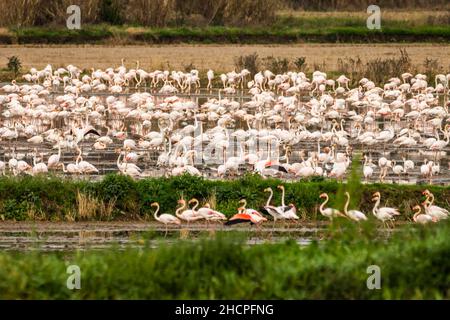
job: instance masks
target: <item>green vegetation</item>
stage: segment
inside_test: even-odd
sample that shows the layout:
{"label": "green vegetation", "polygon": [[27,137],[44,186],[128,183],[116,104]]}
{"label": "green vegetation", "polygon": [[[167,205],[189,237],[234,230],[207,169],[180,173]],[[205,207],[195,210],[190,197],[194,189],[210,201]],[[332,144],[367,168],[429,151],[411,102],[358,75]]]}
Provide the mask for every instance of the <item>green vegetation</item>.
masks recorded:
{"label": "green vegetation", "polygon": [[[234,234],[226,236],[219,232],[214,239],[203,239],[198,242],[179,241],[173,245],[160,244],[157,249],[139,249],[94,251],[54,253],[30,252],[24,253],[0,252],[0,299],[381,299],[450,299],[450,223],[445,221],[431,226],[404,226],[388,240],[377,238],[369,223],[361,228],[342,220],[343,225],[330,231],[330,239],[301,247],[293,240],[278,244],[243,245],[245,239]],[[67,273],[65,268],[74,264],[81,268],[81,289],[72,291],[66,288]],[[381,290],[369,290],[366,285],[368,276],[367,267],[371,265],[378,265],[381,270]]]}
{"label": "green vegetation", "polygon": [[303,42],[349,42],[353,43],[370,42],[446,42],[450,41],[450,26],[382,27],[382,30],[368,30],[364,23],[357,26],[338,26],[307,28],[297,27],[254,27],[250,28],[214,26],[208,27],[200,27],[132,28],[103,25],[88,25],[79,30],[69,30],[65,28],[50,28],[42,27],[12,28],[8,33],[1,36],[0,41],[5,44],[18,43],[16,44],[39,43],[59,44],[74,43],[113,44],[117,42],[124,43],[247,43],[280,43]]}
{"label": "green vegetation", "polygon": [[[178,198],[188,199],[195,197],[203,203],[214,197],[217,209],[227,215],[235,214],[240,198],[247,198],[249,207],[259,208],[266,202],[268,194],[262,191],[269,186],[276,190],[276,186],[282,182],[275,179],[263,179],[256,175],[248,175],[240,179],[231,181],[209,180],[187,175],[169,178],[149,178],[136,181],[128,177],[117,175],[108,175],[98,182],[78,181],[54,177],[0,177],[0,218],[11,220],[50,220],[54,221],[91,219],[96,220],[114,220],[151,219],[152,210],[149,205],[156,200],[161,204],[161,211],[174,213]],[[291,202],[296,205],[300,215],[305,219],[322,219],[317,209],[320,203],[319,194],[325,192],[330,194],[330,206],[342,207],[342,202],[336,194],[343,194],[344,188],[359,197],[354,196],[352,205],[367,213],[372,210],[371,196],[376,190],[382,193],[382,203],[399,208],[403,215],[399,219],[410,220],[412,216],[411,207],[424,200],[421,193],[426,187],[436,195],[436,204],[449,209],[450,187],[384,184],[356,184],[352,182],[349,187],[332,180],[317,179],[313,181],[302,181],[284,184],[286,188],[286,204]],[[274,201],[280,204],[280,193],[275,191]]]}
{"label": "green vegetation", "polygon": [[[366,25],[368,1],[306,1],[250,0],[89,0],[71,2],[67,0],[43,0],[27,1],[3,0],[0,4],[0,26],[5,27],[0,33],[0,43],[109,43],[176,43],[180,42],[221,43],[278,43],[303,42],[448,42],[450,38],[450,14],[445,9],[450,8],[446,0],[425,1],[420,0],[401,3],[389,0],[376,2],[382,9],[382,31],[374,31],[367,29]],[[82,29],[69,31],[66,27],[66,7],[71,4],[79,5],[82,13]]]}

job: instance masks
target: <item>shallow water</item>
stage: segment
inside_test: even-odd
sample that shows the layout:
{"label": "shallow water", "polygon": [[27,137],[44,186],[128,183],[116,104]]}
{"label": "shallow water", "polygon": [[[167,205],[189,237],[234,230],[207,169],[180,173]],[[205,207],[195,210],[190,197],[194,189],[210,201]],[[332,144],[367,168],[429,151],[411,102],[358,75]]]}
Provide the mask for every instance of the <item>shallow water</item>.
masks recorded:
{"label": "shallow water", "polygon": [[[0,222],[0,250],[25,251],[58,251],[93,250],[107,249],[113,247],[118,249],[137,248],[156,248],[163,245],[176,245],[180,240],[197,242],[200,238],[211,237],[220,232],[236,232],[238,236],[243,236],[247,245],[256,245],[266,243],[277,243],[292,239],[300,246],[308,245],[313,241],[320,241],[325,238],[328,222],[319,221],[317,222],[305,222],[285,224],[279,223],[273,227],[272,222],[260,227],[246,225],[226,226],[219,224],[207,226],[199,223],[189,225],[185,224],[180,227],[170,227],[166,230],[164,226],[153,222],[149,223],[139,222],[79,222],[75,223],[63,222]],[[387,232],[383,228],[379,232]]]}

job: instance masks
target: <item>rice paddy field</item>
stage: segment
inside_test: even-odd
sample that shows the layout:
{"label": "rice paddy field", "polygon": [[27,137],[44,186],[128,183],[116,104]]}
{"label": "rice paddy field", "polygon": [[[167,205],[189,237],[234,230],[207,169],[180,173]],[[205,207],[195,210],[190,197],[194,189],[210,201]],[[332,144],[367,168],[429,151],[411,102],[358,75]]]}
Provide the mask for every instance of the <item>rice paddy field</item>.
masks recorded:
{"label": "rice paddy field", "polygon": [[[448,4],[439,0],[402,2],[381,1],[382,30],[367,30],[366,1],[282,1],[176,1],[92,0],[80,2],[84,23],[80,31],[65,28],[65,1],[49,1],[44,12],[40,0],[28,3],[26,12],[21,6],[25,3],[6,0],[0,4],[0,299],[207,299],[258,300],[275,299],[450,299],[450,25]],[[79,267],[82,287],[74,290],[67,286],[69,265]],[[381,286],[375,290],[369,286],[370,267],[379,266]]]}

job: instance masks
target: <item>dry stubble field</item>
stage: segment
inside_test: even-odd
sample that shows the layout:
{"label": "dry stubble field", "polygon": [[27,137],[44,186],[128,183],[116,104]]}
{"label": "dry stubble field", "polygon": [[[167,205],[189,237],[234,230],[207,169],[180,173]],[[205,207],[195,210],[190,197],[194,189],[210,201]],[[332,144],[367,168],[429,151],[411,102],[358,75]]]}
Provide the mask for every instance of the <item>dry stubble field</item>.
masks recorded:
{"label": "dry stubble field", "polygon": [[401,48],[405,47],[414,65],[422,64],[425,58],[437,59],[443,67],[450,67],[450,45],[440,44],[379,44],[373,45],[351,44],[289,44],[287,45],[163,45],[141,46],[105,46],[99,45],[77,46],[71,45],[21,46],[17,45],[9,46],[0,46],[0,65],[4,66],[7,62],[7,57],[14,55],[19,56],[26,71],[32,66],[41,68],[48,64],[56,66],[64,66],[68,64],[73,64],[83,68],[104,68],[120,64],[121,58],[125,58],[129,66],[137,60],[140,60],[141,67],[148,70],[158,68],[182,69],[191,63],[200,70],[211,68],[218,71],[227,71],[233,69],[235,56],[257,52],[260,57],[264,57],[272,55],[276,57],[285,57],[291,59],[298,57],[305,56],[310,67],[316,63],[321,65],[325,62],[327,72],[336,70],[338,57],[361,57],[363,62],[369,59],[390,57],[398,55]]}

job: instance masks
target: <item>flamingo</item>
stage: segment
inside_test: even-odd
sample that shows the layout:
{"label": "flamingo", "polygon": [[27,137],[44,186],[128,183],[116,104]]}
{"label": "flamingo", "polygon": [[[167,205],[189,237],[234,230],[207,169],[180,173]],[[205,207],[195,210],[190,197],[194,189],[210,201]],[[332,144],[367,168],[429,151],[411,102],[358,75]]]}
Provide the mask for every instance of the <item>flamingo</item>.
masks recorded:
{"label": "flamingo", "polygon": [[383,207],[379,208],[379,205],[381,200],[381,196],[380,192],[375,192],[372,197],[372,201],[376,201],[372,211],[374,216],[385,224],[387,221],[391,221],[393,227],[393,220],[394,216],[400,215],[400,213],[397,209],[389,207]]}
{"label": "flamingo", "polygon": [[285,205],[285,189],[283,185],[278,185],[277,188],[281,190],[282,190],[281,205],[281,206],[276,207],[278,211],[282,215],[285,211],[290,210],[290,207]]}
{"label": "flamingo", "polygon": [[156,207],[156,209],[154,213],[154,216],[155,220],[160,222],[164,224],[165,226],[165,237],[167,234],[168,230],[168,226],[169,224],[176,225],[180,225],[181,221],[176,217],[170,214],[165,213],[158,216],[158,211],[159,213],[160,206],[158,202],[153,202],[150,207]]}
{"label": "flamingo", "polygon": [[[184,199],[180,199],[177,203],[182,205],[176,210],[175,215],[180,219],[188,222],[195,221],[202,219],[204,219],[204,217],[200,215],[195,211],[190,209],[186,210],[182,210],[186,208],[186,202]],[[181,213],[179,212],[182,211]]]}
{"label": "flamingo", "polygon": [[227,217],[222,213],[216,210],[214,210],[211,208],[209,203],[205,203],[204,208],[210,210],[212,217],[208,220],[216,221],[223,220],[227,220]]}
{"label": "flamingo", "polygon": [[279,207],[275,207],[271,205],[270,204],[271,200],[273,196],[273,190],[269,187],[264,189],[264,192],[269,192],[270,194],[266,204],[263,208],[273,217],[274,222],[276,222],[277,219],[283,218],[281,212],[279,211]]}
{"label": "flamingo", "polygon": [[48,168],[54,168],[60,165],[61,149],[61,144],[58,144],[58,154],[54,155],[56,154],[50,156],[47,163]]}
{"label": "flamingo", "polygon": [[320,205],[319,210],[321,214],[331,220],[332,220],[337,217],[346,217],[345,215],[341,213],[338,209],[330,208],[326,208],[324,209],[325,206],[329,200],[329,197],[327,193],[321,193],[319,197],[325,199],[325,201]]}
{"label": "flamingo", "polygon": [[[35,148],[35,154],[33,159],[33,163],[32,174],[34,175],[43,173],[47,173],[48,171],[47,165],[43,162],[36,163],[36,158],[37,152]],[[40,154],[41,156],[42,159],[42,154]]]}
{"label": "flamingo", "polygon": [[97,168],[90,163],[86,161],[84,161],[82,156],[82,152],[81,148],[78,148],[79,154],[76,163],[79,172],[84,174],[87,173],[97,173],[99,172]]}
{"label": "flamingo", "polygon": [[224,214],[214,210],[209,207],[209,205],[198,209],[199,210],[195,210],[199,204],[199,203],[198,199],[194,198],[189,201],[189,204],[194,203],[196,203],[195,204],[192,210],[196,212],[196,213],[207,221],[214,220],[212,221],[222,220],[226,220],[226,216]]}
{"label": "flamingo", "polygon": [[[255,209],[247,208],[246,209],[247,203],[246,199],[243,199],[238,203],[242,204],[241,208],[243,208],[243,212],[247,214],[250,214],[260,216],[260,217],[264,218],[262,214]],[[267,219],[263,220],[266,221]]]}
{"label": "flamingo", "polygon": [[373,168],[374,164],[372,163],[372,159],[368,159],[368,157],[366,156],[364,156],[365,161],[364,163],[363,170],[363,174],[365,178],[366,182],[372,176],[374,171]]}
{"label": "flamingo", "polygon": [[244,205],[238,208],[238,213],[232,216],[225,224],[227,226],[240,223],[248,223],[258,225],[262,224],[265,221],[267,221],[267,218],[263,217],[260,213],[255,210],[251,209],[246,209],[246,203],[245,199],[244,199],[239,202],[243,204]]}
{"label": "flamingo", "polygon": [[352,210],[348,211],[348,207],[350,200],[350,194],[347,192],[345,192],[345,195],[347,198],[344,208],[344,214],[348,216],[351,219],[355,221],[360,221],[367,220],[367,219],[366,215],[362,212],[357,210]]}
{"label": "flamingo", "polygon": [[413,216],[413,220],[416,224],[417,223],[424,225],[430,223],[428,222],[436,221],[431,215],[424,213],[426,214],[421,214],[421,207],[418,205],[417,205],[413,207],[413,211],[415,212]]}
{"label": "flamingo", "polygon": [[207,85],[207,89],[212,90],[212,81],[214,77],[214,71],[210,69],[209,69],[207,73],[208,84]]}
{"label": "flamingo", "polygon": [[283,212],[282,215],[283,218],[289,220],[298,220],[299,218],[297,214],[296,213],[296,208],[294,204],[292,203],[291,203],[287,206],[289,209]]}
{"label": "flamingo", "polygon": [[448,210],[445,209],[435,205],[433,205],[434,199],[434,195],[428,190],[423,191],[423,193],[426,197],[426,200],[421,204],[423,205],[425,209],[425,213],[431,216],[437,221],[441,220],[442,219],[447,219],[450,214]]}

